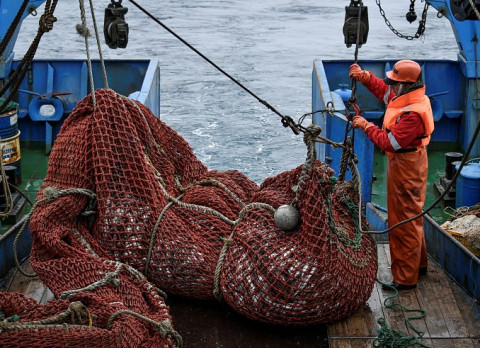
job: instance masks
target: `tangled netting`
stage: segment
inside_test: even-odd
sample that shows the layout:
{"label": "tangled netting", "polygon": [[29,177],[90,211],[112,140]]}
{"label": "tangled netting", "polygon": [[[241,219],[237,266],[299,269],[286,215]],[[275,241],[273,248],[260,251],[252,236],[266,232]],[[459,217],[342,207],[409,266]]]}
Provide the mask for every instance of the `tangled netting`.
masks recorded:
{"label": "tangled netting", "polygon": [[[357,193],[351,182],[338,182],[327,165],[314,159],[314,146],[310,146],[308,160],[304,165],[265,180],[260,187],[238,171],[209,171],[195,156],[186,141],[149,111],[147,107],[108,90],[96,90],[96,110],[92,107],[91,96],[82,100],[65,122],[52,150],[47,174],[31,220],[31,229],[34,241],[30,262],[39,276],[57,297],[80,302],[96,317],[98,327],[105,329],[109,320],[112,329],[117,326],[117,335],[131,335],[139,340],[151,339],[160,328],[155,323],[165,323],[160,339],[170,346],[179,340],[170,324],[170,317],[162,299],[153,295],[154,285],[167,293],[203,299],[221,298],[238,312],[254,320],[284,325],[303,325],[332,322],[352,314],[369,299],[376,276],[376,246],[371,238],[358,232]],[[274,222],[274,209],[293,202],[301,214],[301,224],[290,233],[277,228]],[[120,311],[132,311],[153,321],[146,320]]]}

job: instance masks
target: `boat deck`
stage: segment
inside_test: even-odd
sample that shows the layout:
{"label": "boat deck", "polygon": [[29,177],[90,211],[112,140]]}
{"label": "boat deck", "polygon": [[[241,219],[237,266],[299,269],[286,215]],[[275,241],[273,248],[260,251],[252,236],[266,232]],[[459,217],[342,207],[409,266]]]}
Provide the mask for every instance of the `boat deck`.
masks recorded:
{"label": "boat deck", "polygon": [[[371,347],[379,332],[378,319],[385,318],[389,328],[415,336],[415,332],[406,325],[405,318],[419,315],[417,311],[409,313],[399,308],[385,308],[383,301],[393,293],[382,290],[380,284],[376,283],[372,295],[368,301],[358,312],[344,320],[330,325],[326,328],[321,326],[309,328],[282,328],[265,326],[254,323],[237,315],[225,306],[214,303],[199,302],[182,299],[170,299],[169,303],[176,328],[183,337],[186,347],[201,345],[205,347],[230,347],[232,342],[241,342],[244,347],[264,347],[281,345],[283,347],[329,347],[346,348]],[[401,292],[395,302],[411,309],[421,308],[427,312],[426,318],[410,321],[418,330],[426,334],[418,341],[428,347],[480,347],[480,306],[435,264],[430,262],[427,275],[420,277],[417,289]],[[0,284],[0,291],[19,292],[28,295],[42,304],[53,298],[52,292],[37,278],[27,278],[17,271],[13,270]],[[379,279],[388,282],[391,278],[389,268],[390,262],[388,244],[379,244]],[[27,260],[23,267],[28,273],[33,272]],[[325,328],[328,333],[328,343],[325,333]]]}
{"label": "boat deck", "polygon": [[[421,276],[416,289],[400,292],[398,297],[393,300],[408,309],[420,308],[428,312],[425,318],[411,321],[417,330],[425,334],[419,342],[430,347],[480,347],[480,304],[471,297],[440,268],[430,260],[427,275]],[[419,312],[408,312],[397,306],[393,308],[386,308],[384,304],[385,299],[394,294],[381,289],[381,285],[377,282],[369,300],[358,312],[344,320],[328,326],[328,332],[330,347],[340,348],[359,347],[371,347],[381,327],[378,323],[378,319],[385,318],[389,329],[390,328],[412,336],[417,336],[413,330],[407,326],[405,319],[409,317],[419,316]],[[391,263],[388,244],[378,244],[378,268],[378,279],[385,282],[391,281],[391,274],[389,268]]]}

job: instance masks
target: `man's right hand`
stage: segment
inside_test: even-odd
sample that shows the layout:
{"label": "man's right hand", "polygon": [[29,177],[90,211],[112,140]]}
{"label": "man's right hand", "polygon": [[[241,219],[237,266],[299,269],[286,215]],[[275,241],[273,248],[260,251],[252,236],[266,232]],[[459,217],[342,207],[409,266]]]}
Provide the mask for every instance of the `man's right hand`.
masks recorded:
{"label": "man's right hand", "polygon": [[364,117],[357,115],[353,117],[352,122],[353,127],[356,128],[366,131],[366,130],[375,125],[371,122],[368,122]]}
{"label": "man's right hand", "polygon": [[361,68],[358,64],[354,63],[350,67],[349,77],[354,79],[364,84],[365,83],[369,81],[370,77],[370,72],[361,69]]}

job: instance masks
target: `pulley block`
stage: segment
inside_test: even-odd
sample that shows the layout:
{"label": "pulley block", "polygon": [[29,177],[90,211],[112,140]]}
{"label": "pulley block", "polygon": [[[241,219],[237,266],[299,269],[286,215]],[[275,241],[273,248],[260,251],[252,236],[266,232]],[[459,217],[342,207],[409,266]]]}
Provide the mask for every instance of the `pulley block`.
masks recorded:
{"label": "pulley block", "polygon": [[111,0],[111,4],[109,4],[105,10],[104,25],[104,34],[106,43],[109,47],[113,49],[120,48],[126,48],[128,41],[128,37],[129,29],[128,24],[125,20],[125,15],[129,10],[121,5],[122,0]]}
{"label": "pulley block", "polygon": [[[367,38],[369,29],[368,16],[368,8],[364,6],[361,0],[351,0],[350,5],[345,7],[346,12],[344,25],[343,30],[345,41],[346,46],[349,47],[354,44],[358,44],[358,47],[360,47],[367,42]],[[358,36],[358,43],[357,41],[357,34]]]}

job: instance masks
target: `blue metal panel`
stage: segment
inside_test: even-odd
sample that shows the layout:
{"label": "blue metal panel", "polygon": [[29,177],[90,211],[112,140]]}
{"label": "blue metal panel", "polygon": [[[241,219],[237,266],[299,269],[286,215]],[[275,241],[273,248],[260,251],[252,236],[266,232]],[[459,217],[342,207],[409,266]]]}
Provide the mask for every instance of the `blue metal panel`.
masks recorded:
{"label": "blue metal panel", "polygon": [[[88,81],[88,71],[84,60],[58,60],[54,61],[34,60],[32,64],[32,71],[24,80],[21,85],[21,89],[34,92],[43,95],[54,92],[70,92],[72,94],[59,97],[64,108],[64,114],[61,120],[33,117],[27,116],[30,103],[37,97],[26,93],[20,93],[18,101],[20,103],[19,120],[22,141],[34,141],[45,142],[47,137],[55,138],[65,117],[72,111],[76,104],[90,92],[90,87]],[[140,60],[110,60],[105,62],[110,87],[119,93],[127,96],[136,91],[141,91],[152,108],[159,111],[159,84],[158,61]],[[101,66],[99,61],[93,61],[93,74],[96,88],[104,88]],[[14,65],[19,64],[15,61]]]}
{"label": "blue metal panel", "polygon": [[480,301],[480,260],[476,257],[460,243],[446,232],[432,219],[427,215],[424,220],[424,228],[428,252],[430,256],[476,299]]}
{"label": "blue metal panel", "polygon": [[[0,42],[4,38],[11,24],[22,4],[22,1],[0,0]],[[17,27],[0,60],[0,79],[3,79],[10,74],[12,61],[14,56],[13,52],[13,48],[15,45],[21,25],[21,22]],[[22,16],[22,20],[29,15],[29,10],[33,10],[42,4],[46,0],[31,0],[28,5]]]}
{"label": "blue metal panel", "polygon": [[156,59],[151,60],[147,70],[141,90],[130,94],[130,98],[137,100],[141,103],[145,105],[158,117],[160,117],[160,68],[159,61]]}
{"label": "blue metal panel", "polygon": [[[368,203],[365,208],[365,215],[372,231],[382,231],[387,229],[387,225],[386,214],[379,209],[375,207],[372,203]],[[379,234],[373,235],[374,239],[378,242],[388,242],[388,232],[383,234]]]}
{"label": "blue metal panel", "polygon": [[[458,21],[452,12],[450,4],[450,0],[428,0],[429,5],[430,4],[445,16],[446,16],[451,23],[453,32],[457,42],[459,50],[458,57],[462,71],[469,79],[478,76],[478,72],[475,65],[475,61],[480,55],[480,45],[478,45],[478,39],[480,32],[480,22],[476,20],[472,20]],[[477,45],[475,42],[475,38],[477,38]]]}
{"label": "blue metal panel", "polygon": [[[0,236],[0,279],[9,272],[8,271],[16,266],[14,259],[13,248],[13,243],[17,233],[18,232],[26,217],[26,216],[15,225],[11,228],[4,234]],[[32,239],[28,225],[25,230],[20,237],[17,243],[18,260],[22,260],[28,256],[31,249]]]}

